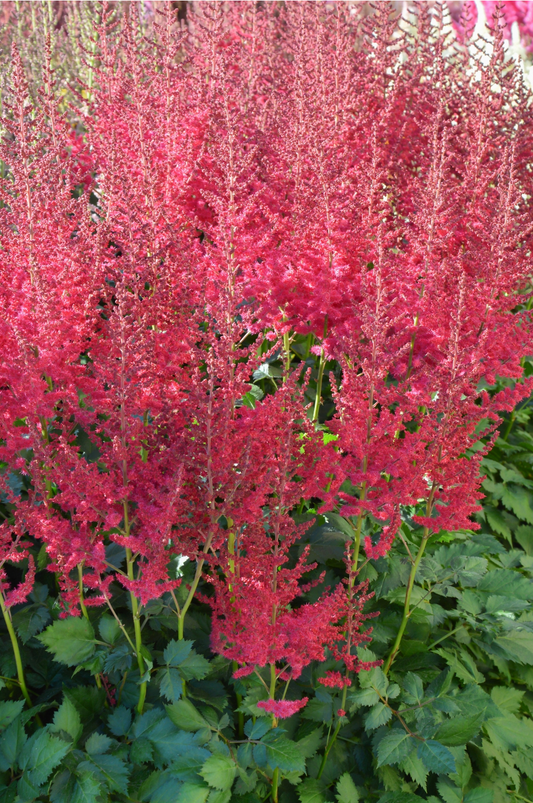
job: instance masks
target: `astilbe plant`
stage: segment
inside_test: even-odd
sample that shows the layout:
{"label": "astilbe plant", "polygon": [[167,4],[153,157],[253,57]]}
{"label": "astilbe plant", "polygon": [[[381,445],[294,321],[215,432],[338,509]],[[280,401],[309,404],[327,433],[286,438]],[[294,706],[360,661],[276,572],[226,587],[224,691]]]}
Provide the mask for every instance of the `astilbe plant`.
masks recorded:
{"label": "astilbe plant", "polygon": [[[70,88],[80,103],[61,108],[48,35],[42,85],[30,92],[17,45],[2,120],[1,376],[3,484],[13,515],[1,525],[2,559],[22,559],[26,537],[43,543],[59,582],[64,615],[88,615],[91,605],[109,605],[117,582],[130,593],[142,712],[148,659],[142,644],[141,618],[144,605],[164,594],[172,597],[181,639],[187,612],[203,575],[213,616],[212,649],[234,662],[235,678],[258,672],[269,698],[262,705],[275,719],[294,713],[305,701],[275,700],[278,683],[298,677],[306,665],[332,655],[341,667],[322,677],[323,684],[347,690],[350,672],[366,667],[355,650],[371,637],[363,625],[367,586],[357,580],[362,561],[386,555],[398,530],[402,506],[424,503],[423,538],[411,571],[401,626],[384,668],[388,672],[406,627],[415,573],[431,533],[468,527],[480,501],[479,452],[468,449],[530,390],[527,382],[494,396],[484,389],[498,377],[521,378],[521,357],[530,351],[531,113],[519,73],[505,58],[502,34],[497,29],[491,61],[473,64],[462,45],[443,40],[442,6],[432,20],[420,13],[417,43],[401,32],[383,3],[366,19],[345,4],[201,3],[188,10],[188,27],[177,27],[171,5],[159,9],[145,38],[132,3],[116,33],[108,6],[100,6],[89,50],[90,82]],[[313,566],[293,554],[305,528],[293,513],[317,508],[342,514],[354,535],[347,548],[346,581],[318,593],[314,603],[299,603]],[[171,568],[180,555],[197,565],[187,590]],[[252,379],[277,359],[283,366],[261,393]],[[30,590],[32,569],[18,591],[3,590],[5,611]],[[28,477],[27,500],[15,496],[7,481],[11,474]],[[125,561],[116,566],[105,549],[111,542],[125,548]],[[270,685],[258,670],[270,665]]]}

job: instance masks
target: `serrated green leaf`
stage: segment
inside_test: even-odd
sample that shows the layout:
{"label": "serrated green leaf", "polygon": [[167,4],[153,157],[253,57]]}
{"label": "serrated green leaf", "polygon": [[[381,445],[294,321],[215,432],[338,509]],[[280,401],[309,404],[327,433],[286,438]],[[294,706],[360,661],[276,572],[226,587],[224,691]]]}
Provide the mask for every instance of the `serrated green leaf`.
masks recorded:
{"label": "serrated green leaf", "polygon": [[130,750],[130,761],[134,764],[144,764],[152,761],[154,753],[153,747],[150,741],[146,738],[141,737],[134,740],[131,745]]}
{"label": "serrated green leaf", "polygon": [[336,798],[339,803],[359,803],[359,795],[356,787],[351,775],[346,771],[339,779],[336,786]]}
{"label": "serrated green leaf", "polygon": [[498,708],[503,714],[509,713],[512,714],[516,714],[520,707],[525,692],[514,688],[500,686],[496,686],[491,689],[491,698]]}
{"label": "serrated green leaf", "polygon": [[165,648],[163,655],[164,661],[170,666],[178,666],[190,655],[193,644],[193,641],[183,640],[179,641],[177,640],[171,640]]}
{"label": "serrated green leaf", "polygon": [[171,667],[167,667],[161,670],[160,679],[160,690],[162,695],[170,702],[175,702],[180,699],[183,687],[182,679],[178,669]]}
{"label": "serrated green leaf", "polygon": [[385,765],[391,765],[396,764],[404,760],[413,748],[413,738],[403,729],[396,728],[385,734],[385,735],[379,742],[377,746],[378,767]]}
{"label": "serrated green leaf", "polygon": [[[303,719],[305,719],[320,723],[329,722],[333,715],[332,696],[320,689],[316,698],[309,701],[303,710],[301,715]],[[318,695],[320,692],[320,698]]]}
{"label": "serrated green leaf", "polygon": [[20,754],[19,761],[20,768],[28,773],[28,779],[33,784],[39,785],[45,782],[52,771],[60,762],[70,749],[70,745],[49,733],[46,729],[40,729],[27,740]]}
{"label": "serrated green leaf", "polygon": [[102,790],[101,784],[90,773],[85,773],[76,775],[66,770],[55,777],[50,790],[50,797],[51,803],[96,803],[100,798],[100,794]]}
{"label": "serrated green leaf", "polygon": [[171,764],[172,775],[182,782],[193,782],[198,783],[200,780],[200,773],[203,766],[206,761],[210,756],[209,751],[201,747],[191,747],[181,756],[180,756]]}
{"label": "serrated green leaf", "polygon": [[204,678],[209,673],[210,669],[209,661],[192,650],[186,658],[179,664],[179,670],[182,676],[185,680],[189,680],[193,679],[200,680]]}
{"label": "serrated green leaf", "polygon": [[506,596],[512,588],[512,596],[521,599],[529,600],[533,598],[533,582],[517,572],[510,569],[494,569],[486,574],[479,583],[477,590],[497,595]]}
{"label": "serrated green leaf", "polygon": [[428,771],[423,762],[418,756],[415,748],[399,765],[400,769],[409,774],[414,782],[425,790],[427,786],[427,781]]}
{"label": "serrated green leaf", "polygon": [[112,733],[116,736],[124,736],[128,733],[132,720],[132,715],[131,711],[123,706],[119,706],[112,711],[107,720],[107,724]]}
{"label": "serrated green leaf", "polygon": [[457,786],[447,779],[443,780],[438,780],[437,785],[438,791],[445,803],[463,803],[463,798],[462,791]]}
{"label": "serrated green leaf", "polygon": [[207,721],[191,702],[187,699],[182,699],[170,705],[166,706],[166,710],[169,718],[175,725],[185,731],[193,732],[209,726]]}
{"label": "serrated green leaf", "polygon": [[494,791],[490,789],[486,788],[478,788],[468,791],[464,798],[464,803],[493,803]]}
{"label": "serrated green leaf", "polygon": [[321,745],[324,738],[322,728],[318,728],[298,739],[296,743],[301,754],[305,758],[310,758],[315,755]]}
{"label": "serrated green leaf", "polygon": [[300,752],[296,743],[283,736],[266,740],[270,735],[269,733],[262,742],[266,746],[266,756],[268,763],[273,769],[278,768],[284,773],[293,772],[303,773],[305,770],[305,760]]}
{"label": "serrated green leaf", "polygon": [[79,664],[92,656],[95,649],[95,635],[92,626],[86,618],[67,617],[56,621],[37,637],[53,655],[55,660],[68,666],[73,666]]}
{"label": "serrated green leaf", "polygon": [[114,743],[111,738],[103,734],[97,733],[93,733],[87,740],[85,744],[85,750],[90,755],[99,755],[107,752]]}
{"label": "serrated green leaf", "polygon": [[432,740],[427,740],[418,744],[417,750],[417,754],[429,771],[439,774],[449,775],[450,773],[455,772],[455,760],[452,753],[448,748],[436,741]]}
{"label": "serrated green leaf", "polygon": [[373,730],[387,723],[392,718],[392,713],[389,707],[380,702],[371,708],[369,712],[364,718],[365,726],[365,730]]}
{"label": "serrated green leaf", "polygon": [[441,743],[448,746],[457,746],[465,744],[471,740],[479,731],[484,719],[484,714],[480,713],[476,715],[466,716],[457,716],[451,719],[445,721],[440,724],[435,735],[436,740]]}
{"label": "serrated green leaf", "polygon": [[491,643],[490,647],[497,650],[502,657],[520,664],[533,665],[533,632],[526,630],[516,630],[509,631],[504,635],[499,636]]}
{"label": "serrated green leaf", "polygon": [[21,712],[24,707],[24,700],[20,700],[16,701],[4,701],[0,702],[0,729],[6,728]]}
{"label": "serrated green leaf", "polygon": [[98,628],[102,639],[109,644],[114,644],[121,637],[121,629],[115,618],[105,613],[100,619],[98,624]]}
{"label": "serrated green leaf", "polygon": [[364,706],[370,707],[379,702],[379,696],[373,688],[367,688],[365,689],[359,689],[350,693],[348,698],[351,705],[350,710],[352,711],[359,707]]}
{"label": "serrated green leaf", "polygon": [[80,716],[71,700],[67,697],[63,701],[61,705],[54,715],[53,724],[50,729],[54,732],[64,731],[71,736],[73,742],[75,743],[80,736],[83,729]]}
{"label": "serrated green leaf", "polygon": [[181,787],[176,797],[172,799],[172,803],[205,803],[210,794],[209,788],[203,785],[188,783],[184,783]]}
{"label": "serrated green leaf", "polygon": [[15,718],[3,732],[0,738],[0,771],[4,772],[13,768],[24,745],[27,739],[23,724],[20,716]]}
{"label": "serrated green leaf", "polygon": [[519,747],[533,746],[533,724],[530,720],[520,719],[510,713],[506,715],[486,720],[483,726],[494,746],[498,749],[505,751]]}
{"label": "serrated green leaf", "polygon": [[255,721],[249,720],[245,723],[244,730],[245,735],[254,740],[260,740],[272,727],[271,721],[265,718],[262,718]]}
{"label": "serrated green leaf", "polygon": [[94,754],[87,760],[80,762],[77,769],[82,773],[86,772],[93,775],[111,791],[121,792],[127,789],[129,774],[129,769],[121,758],[113,755]]}
{"label": "serrated green leaf", "polygon": [[420,704],[424,696],[423,684],[421,678],[412,672],[408,672],[402,680],[402,686],[404,690],[404,698],[406,703],[411,706]]}
{"label": "serrated green leaf", "polygon": [[230,789],[233,783],[236,772],[236,766],[234,761],[228,756],[220,754],[214,754],[205,761],[200,772],[204,780],[212,787],[216,789],[225,790]]}
{"label": "serrated green leaf", "polygon": [[[17,803],[29,803],[39,796],[43,790],[41,785],[32,784],[27,775],[25,773],[18,781],[15,788],[17,794],[16,798]],[[11,784],[11,786],[15,786],[15,784]]]}
{"label": "serrated green leaf", "polygon": [[297,792],[300,803],[325,803],[325,799],[322,786],[316,779],[307,778],[297,786]]}
{"label": "serrated green leaf", "polygon": [[229,803],[232,798],[231,790],[222,790],[212,789],[209,793],[209,795],[207,799],[207,803]]}

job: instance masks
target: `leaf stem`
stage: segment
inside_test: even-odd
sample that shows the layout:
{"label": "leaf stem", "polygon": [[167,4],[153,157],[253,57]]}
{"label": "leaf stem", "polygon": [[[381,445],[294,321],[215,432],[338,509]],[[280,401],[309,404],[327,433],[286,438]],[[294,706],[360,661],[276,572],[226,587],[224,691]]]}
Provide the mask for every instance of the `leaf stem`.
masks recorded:
{"label": "leaf stem", "polygon": [[4,597],[0,592],[0,606],[11,641],[16,665],[18,681],[27,705],[31,708],[32,704],[26,684],[19,645],[16,633],[12,622],[10,609],[6,607]]}

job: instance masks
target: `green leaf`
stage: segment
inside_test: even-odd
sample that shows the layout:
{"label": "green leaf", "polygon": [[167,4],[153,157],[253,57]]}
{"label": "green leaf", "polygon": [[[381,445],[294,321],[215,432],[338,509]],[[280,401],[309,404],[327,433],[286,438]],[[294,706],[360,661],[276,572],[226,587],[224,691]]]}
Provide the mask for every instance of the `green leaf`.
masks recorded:
{"label": "green leaf", "polygon": [[55,714],[51,731],[58,732],[63,731],[70,735],[74,744],[80,736],[83,729],[80,716],[74,705],[69,698],[65,698],[63,702]]}
{"label": "green leaf", "polygon": [[322,728],[317,728],[298,740],[296,743],[300,752],[304,758],[310,758],[315,755],[321,745],[323,738]]}
{"label": "green leaf", "polygon": [[325,803],[325,799],[322,787],[317,779],[307,778],[297,786],[297,792],[300,802],[301,803]]}
{"label": "green leaf", "polygon": [[525,521],[530,524],[533,524],[533,510],[531,507],[531,492],[527,489],[521,486],[513,484],[507,486],[503,485],[502,489],[501,500],[503,504],[507,509],[512,511],[521,521]]}
{"label": "green leaf", "polygon": [[448,748],[436,741],[432,740],[428,740],[419,743],[417,750],[417,754],[424,764],[429,770],[438,774],[444,774],[448,775],[455,771],[455,760],[452,754]]}
{"label": "green leaf", "polygon": [[379,696],[375,690],[371,688],[359,689],[350,693],[348,698],[351,705],[350,711],[362,706],[366,706],[370,707],[379,702]]}
{"label": "green leaf", "polygon": [[183,685],[181,676],[178,670],[172,667],[168,667],[161,670],[160,681],[160,690],[162,695],[170,702],[175,702],[179,700],[182,693]]}
{"label": "green leaf", "polygon": [[530,720],[520,719],[510,713],[506,715],[485,720],[484,727],[490,739],[495,747],[503,751],[520,747],[533,746],[533,724]]}
{"label": "green leaf", "polygon": [[410,775],[414,782],[425,790],[427,785],[427,779],[428,771],[423,762],[418,756],[415,748],[399,765],[400,769]]}
{"label": "green leaf", "polygon": [[153,747],[150,741],[146,738],[141,737],[134,740],[130,748],[130,761],[134,764],[144,764],[152,761],[154,753]]}
{"label": "green leaf", "polygon": [[177,796],[172,798],[172,803],[205,803],[205,802],[210,794],[209,788],[202,785],[189,783],[184,783],[181,787]]}
{"label": "green leaf", "polygon": [[93,655],[95,648],[94,640],[95,636],[92,626],[86,618],[67,617],[69,618],[57,620],[36,638],[41,641],[54,656],[55,660],[68,666],[73,666],[81,663]]}
{"label": "green leaf", "polygon": [[468,716],[458,716],[445,721],[440,724],[435,735],[435,739],[442,744],[450,746],[457,746],[465,744],[471,740],[478,732],[484,720],[484,713],[478,713],[480,714]]}
{"label": "green leaf", "polygon": [[516,714],[520,707],[525,692],[514,688],[499,686],[494,686],[491,691],[491,697],[494,702],[502,713]]}
{"label": "green leaf", "polygon": [[518,572],[508,569],[496,569],[487,573],[481,580],[478,585],[477,590],[497,595],[506,596],[512,588],[512,596],[521,599],[529,600],[533,598],[533,582],[524,577]]}
{"label": "green leaf", "polygon": [[493,803],[494,791],[490,789],[486,788],[478,788],[468,791],[464,798],[464,803]]}
{"label": "green leaf", "polygon": [[445,803],[463,803],[463,796],[461,790],[450,781],[447,779],[437,781],[437,787],[440,794]]}
{"label": "green leaf", "polygon": [[200,773],[203,765],[210,755],[209,751],[201,747],[190,747],[184,755],[180,756],[172,763],[171,768],[173,776],[184,782],[200,782]]}
{"label": "green leaf", "polygon": [[185,731],[193,732],[210,726],[202,715],[188,699],[182,699],[172,704],[165,707],[169,718],[175,725]]}
{"label": "green leaf", "polygon": [[270,720],[262,718],[255,721],[251,720],[247,721],[244,727],[244,733],[249,738],[255,740],[261,739],[272,727]]}
{"label": "green leaf", "polygon": [[202,656],[197,654],[194,650],[179,664],[179,669],[182,676],[185,680],[189,680],[193,679],[200,680],[206,676],[209,672],[211,667],[209,661]]}
{"label": "green leaf", "polygon": [[90,755],[99,755],[107,752],[114,743],[114,741],[108,736],[98,733],[93,733],[87,740],[85,744],[85,750]]}
{"label": "green leaf", "polygon": [[396,728],[387,733],[379,742],[377,746],[378,767],[388,764],[389,765],[398,763],[404,760],[412,749],[413,745],[413,738],[403,729]]}
{"label": "green leaf", "polygon": [[70,749],[70,745],[56,737],[52,736],[46,729],[40,729],[31,737],[27,740],[20,754],[19,763],[20,769],[28,771],[30,783],[38,785],[45,783],[53,769],[57,766]]}
{"label": "green leaf", "polygon": [[168,643],[163,654],[164,661],[170,666],[178,666],[190,655],[193,644],[193,641],[181,640],[183,641],[173,640]]}
{"label": "green leaf", "polygon": [[526,630],[517,630],[508,631],[505,635],[499,636],[490,644],[491,648],[496,647],[497,651],[505,658],[520,664],[533,665],[533,632]]}
{"label": "green leaf", "polygon": [[127,789],[129,774],[129,770],[123,760],[117,756],[111,755],[93,754],[90,759],[80,762],[77,770],[83,773],[86,772],[93,775],[111,791],[121,792]]}
{"label": "green leaf", "polygon": [[267,734],[262,743],[266,748],[266,755],[268,763],[273,769],[278,768],[285,773],[294,771],[302,774],[305,770],[305,762],[304,758],[300,752],[296,743],[283,736],[270,738],[272,734]]}
{"label": "green leaf", "polygon": [[375,729],[385,724],[391,719],[392,713],[389,707],[380,702],[373,707],[365,717],[365,730],[370,730]]}
{"label": "green leaf", "polygon": [[209,785],[215,789],[226,790],[231,788],[236,772],[236,766],[234,762],[230,757],[220,754],[214,754],[207,759],[203,765],[200,774]]}
{"label": "green leaf", "polygon": [[111,732],[116,736],[124,736],[128,733],[132,720],[132,715],[131,711],[123,706],[119,706],[110,714],[107,720],[107,724]]}
{"label": "green leaf", "polygon": [[424,696],[423,684],[421,678],[417,675],[409,671],[402,680],[402,686],[404,690],[404,696],[405,702],[409,705],[419,705]]}
{"label": "green leaf", "polygon": [[17,797],[16,798],[17,803],[28,803],[41,795],[42,788],[40,785],[32,784],[27,775],[25,773],[19,780],[16,786]]}
{"label": "green leaf", "polygon": [[100,795],[102,790],[101,785],[91,774],[85,773],[78,775],[73,774],[66,769],[55,777],[50,790],[50,797],[51,803],[97,803],[101,799]]}
{"label": "green leaf", "polygon": [[10,770],[14,766],[23,747],[27,739],[27,736],[24,729],[21,717],[17,717],[5,730],[0,738],[0,771],[5,771]]}
{"label": "green leaf", "polygon": [[0,729],[6,728],[21,712],[24,707],[24,700],[20,700],[16,701],[4,701],[0,702]]}
{"label": "green leaf", "polygon": [[357,789],[351,776],[348,772],[344,772],[338,780],[336,788],[336,796],[338,803],[358,803],[359,799],[359,795]]}
{"label": "green leaf", "polygon": [[232,796],[231,790],[220,790],[212,789],[209,793],[209,795],[207,799],[207,803],[230,803]]}
{"label": "green leaf", "polygon": [[115,618],[105,613],[101,618],[98,625],[99,631],[102,639],[109,644],[114,644],[120,637],[121,633],[121,629]]}

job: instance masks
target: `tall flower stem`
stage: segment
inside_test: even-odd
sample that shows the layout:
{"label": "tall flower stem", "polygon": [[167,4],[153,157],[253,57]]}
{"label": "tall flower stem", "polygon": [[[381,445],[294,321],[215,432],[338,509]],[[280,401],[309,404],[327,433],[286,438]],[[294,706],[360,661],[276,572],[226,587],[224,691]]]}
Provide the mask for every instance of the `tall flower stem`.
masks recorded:
{"label": "tall flower stem", "polygon": [[[395,658],[399,650],[406,627],[411,614],[411,598],[417,571],[423,556],[429,538],[431,533],[428,527],[424,527],[422,539],[416,556],[412,565],[407,585],[402,618],[393,646],[383,668],[384,674],[388,673]],[[430,517],[433,506],[433,501],[437,485],[433,484],[426,506],[426,516]]]}
{"label": "tall flower stem", "polygon": [[[321,400],[322,392],[323,378],[326,361],[324,347],[322,347],[319,362],[317,379],[315,400],[314,404],[312,420],[314,422],[318,421]],[[323,340],[327,334],[328,320],[326,315],[324,323]]]}
{"label": "tall flower stem", "polygon": [[26,685],[20,650],[15,630],[12,621],[10,610],[6,607],[4,598],[2,593],[0,593],[0,606],[4,619],[10,638],[15,660],[18,681],[23,695],[28,706],[32,707],[31,699]]}
{"label": "tall flower stem", "polygon": [[[317,777],[317,779],[320,779],[326,766],[327,761],[329,754],[335,743],[342,725],[341,718],[339,716],[334,732],[328,738]],[[348,688],[346,684],[343,689],[340,707],[340,709],[344,710],[346,705],[347,691]]]}
{"label": "tall flower stem", "polygon": [[[140,619],[140,608],[138,600],[134,593],[130,590],[130,596],[132,611],[135,641],[135,647],[138,666],[141,678],[145,675],[145,664],[142,652],[142,633]],[[140,715],[143,711],[147,688],[147,682],[145,679],[140,685],[138,702],[136,708]],[[132,552],[130,548],[126,548],[127,575],[130,580],[134,580],[134,561]]]}
{"label": "tall flower stem", "polygon": [[[278,803],[279,768],[275,768],[273,772],[272,781],[272,799],[273,803]],[[276,682],[277,678],[276,671],[276,667],[273,662],[270,666],[270,680],[269,697],[274,700],[275,694]],[[277,719],[273,714],[272,722],[273,728],[277,727]]]}

